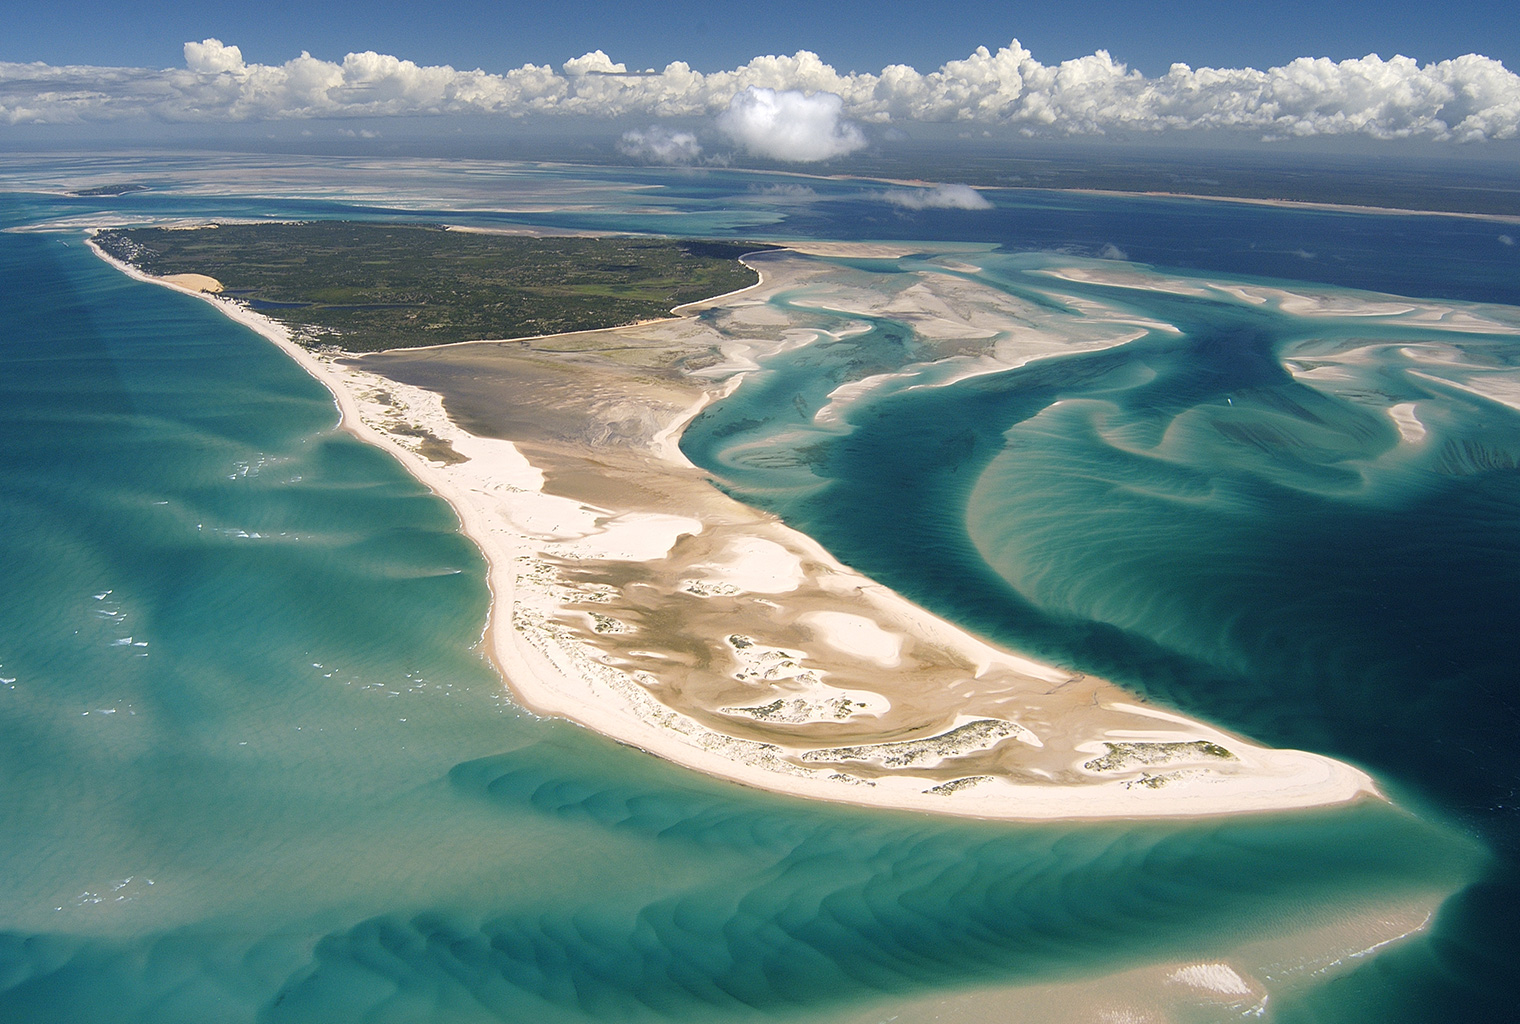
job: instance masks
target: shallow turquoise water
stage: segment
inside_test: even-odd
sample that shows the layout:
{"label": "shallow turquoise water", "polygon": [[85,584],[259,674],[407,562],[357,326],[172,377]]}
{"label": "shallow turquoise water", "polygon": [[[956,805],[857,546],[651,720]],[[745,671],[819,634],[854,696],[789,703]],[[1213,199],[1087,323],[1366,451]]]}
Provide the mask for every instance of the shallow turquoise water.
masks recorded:
{"label": "shallow turquoise water", "polygon": [[[0,1019],[23,1021],[826,1020],[849,1010],[962,987],[1078,978],[1143,963],[1209,956],[1247,936],[1339,920],[1382,899],[1460,885],[1482,868],[1478,853],[1438,821],[1458,802],[1413,770],[1392,778],[1428,804],[1429,821],[1386,807],[1184,824],[1001,826],[787,801],[703,779],[569,726],[520,713],[475,650],[486,607],[483,565],[448,511],[384,456],[337,432],[330,396],[271,347],[200,303],[122,278],[64,234],[0,234],[0,419],[0,760]],[[1000,473],[1072,508],[1113,500],[1122,480],[1063,478],[1072,436],[1094,451],[1154,429],[1155,399],[1136,392],[1143,345],[968,388],[928,390],[939,435],[904,429],[888,396],[875,422],[834,438],[829,473],[894,452],[880,491],[919,519],[877,537],[873,566],[932,604],[936,576],[975,556],[1004,610],[995,622],[951,603],[939,606],[1052,654],[1080,656],[1155,694],[1266,737],[1336,751],[1379,703],[1371,680],[1327,711],[1308,681],[1285,689],[1269,714],[1235,663],[1262,664],[1273,645],[1241,641],[1201,658],[1207,622],[1178,633],[1175,618],[1242,598],[1221,578],[1215,598],[1117,602],[1099,580],[1075,589],[1014,543],[1032,512]],[[1283,499],[1236,548],[1259,542],[1312,499],[1344,512],[1343,462],[1371,459],[1382,487],[1359,499],[1367,523],[1425,500],[1472,505],[1430,548],[1462,552],[1460,531],[1492,539],[1482,515],[1512,512],[1503,472],[1482,471],[1422,497],[1417,470],[1388,455],[1390,426],[1321,409],[1298,464],[1243,467],[1226,485]],[[1330,1019],[1356,1020],[1389,1004],[1450,995],[1450,969],[1486,935],[1467,900],[1449,907],[1441,930],[1320,993]],[[794,410],[827,394],[819,371],[878,372],[914,356],[912,334],[884,321],[871,342],[794,355],[740,390],[733,410],[771,386]],[[769,502],[817,492],[818,453],[731,483]],[[1058,390],[1100,390],[1135,422],[1076,415],[1058,431],[1039,420]],[[321,214],[347,205],[169,196],[158,210]],[[1218,519],[1113,534],[1112,545],[1175,553]],[[0,222],[77,215],[77,199],[0,198]],[[1173,470],[1124,512],[1132,526],[1188,488],[1181,457]],[[1082,558],[1071,531],[1108,544],[1099,525],[1032,523],[1057,550]],[[1181,375],[1170,392],[1213,409],[1174,351],[1144,354]],[[1295,574],[1366,527],[1353,517],[1290,566]],[[1130,583],[1182,572],[1156,553],[1134,561]],[[992,411],[1029,432],[1014,466]],[[1241,374],[1269,371],[1265,356],[1221,367],[1238,397]],[[895,562],[890,538],[912,538],[919,575]],[[1218,442],[1202,429],[1186,460],[1216,459]],[[821,518],[808,527],[848,556],[858,554]],[[1250,401],[1250,423],[1265,419],[1272,377]],[[980,468],[955,482],[914,468]],[[1470,428],[1453,400],[1453,436]],[[1454,763],[1431,754],[1431,777]]]}

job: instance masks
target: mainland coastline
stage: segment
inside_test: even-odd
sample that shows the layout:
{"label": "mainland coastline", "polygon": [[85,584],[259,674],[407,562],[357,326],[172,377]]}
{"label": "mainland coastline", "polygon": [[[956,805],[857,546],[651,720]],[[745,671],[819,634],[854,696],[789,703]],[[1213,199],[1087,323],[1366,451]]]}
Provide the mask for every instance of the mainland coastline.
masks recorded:
{"label": "mainland coastline", "polygon": [[[346,431],[393,454],[409,473],[448,502],[487,561],[492,601],[484,648],[515,697],[530,710],[559,716],[692,769],[771,791],[873,806],[1015,820],[1187,816],[1327,806],[1377,794],[1369,777],[1348,765],[1301,751],[1270,750],[1184,717],[1143,705],[1115,685],[994,648],[838,562],[811,539],[722,494],[679,452],[678,434],[705,404],[729,392],[775,346],[806,343],[766,301],[819,271],[801,247],[745,261],[762,279],[751,287],[677,308],[675,320],[508,342],[483,341],[357,356],[302,347],[283,325],[219,294],[215,279],[154,278],[92,247],[123,273],[201,298],[275,344],[332,393]],[[990,315],[946,278],[915,298],[973,331]],[[696,316],[718,310],[754,338],[741,344]],[[675,356],[716,349],[723,358],[695,373],[678,370]],[[1042,353],[1036,338],[1021,359]]]}

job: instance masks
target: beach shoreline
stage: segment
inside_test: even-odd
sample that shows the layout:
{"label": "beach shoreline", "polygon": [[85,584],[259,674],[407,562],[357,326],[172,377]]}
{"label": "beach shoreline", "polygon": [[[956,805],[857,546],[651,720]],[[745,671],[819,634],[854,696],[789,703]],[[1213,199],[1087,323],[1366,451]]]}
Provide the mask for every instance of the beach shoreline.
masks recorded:
{"label": "beach shoreline", "polygon": [[[754,353],[725,353],[730,369],[676,384],[644,402],[638,435],[614,450],[582,442],[527,445],[466,430],[445,406],[449,396],[375,371],[376,360],[303,348],[281,324],[196,283],[154,278],[108,256],[91,242],[94,253],[130,277],[199,298],[275,345],[332,393],[341,429],[392,454],[414,478],[449,503],[486,560],[491,602],[483,647],[515,698],[532,711],[568,718],[605,736],[710,775],[777,793],[876,807],[1008,820],[1184,817],[1311,808],[1381,796],[1370,778],[1355,768],[1315,754],[1261,747],[1195,720],[1150,707],[1111,685],[990,646],[843,565],[811,539],[720,494],[682,455],[675,439],[702,407],[737,385]],[[655,345],[697,328],[691,314],[726,303],[756,303],[787,279],[763,272],[756,285],[677,308],[669,319],[596,333]],[[628,592],[657,592],[660,610],[686,608],[709,633],[710,664],[687,665],[671,653],[682,647],[653,627],[654,610],[619,592],[619,581],[635,576]],[[591,501],[552,481],[583,473],[584,464],[659,492],[660,500],[624,501],[617,487],[602,487]],[[518,358],[532,338],[503,343],[471,342],[403,352],[420,359],[472,345],[481,358]],[[956,703],[990,688],[1000,696],[968,714]],[[430,458],[419,436],[453,450],[458,459]],[[667,691],[701,688],[714,696],[705,704]],[[681,686],[641,666],[665,664]],[[897,691],[867,684],[879,677],[896,679]],[[613,374],[603,380],[610,393],[624,380]],[[998,703],[1014,705],[1010,714],[985,711]],[[920,686],[929,696],[905,699]]]}

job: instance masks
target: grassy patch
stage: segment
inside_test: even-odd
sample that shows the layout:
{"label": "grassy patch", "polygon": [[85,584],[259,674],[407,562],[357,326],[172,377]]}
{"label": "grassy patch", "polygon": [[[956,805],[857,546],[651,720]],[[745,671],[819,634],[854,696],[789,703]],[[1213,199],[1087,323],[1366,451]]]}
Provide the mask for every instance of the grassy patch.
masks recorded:
{"label": "grassy patch", "polygon": [[1236,760],[1235,755],[1220,745],[1204,740],[1185,742],[1107,742],[1108,753],[1084,763],[1083,768],[1092,772],[1104,772],[1128,770],[1138,767],[1202,760]]}

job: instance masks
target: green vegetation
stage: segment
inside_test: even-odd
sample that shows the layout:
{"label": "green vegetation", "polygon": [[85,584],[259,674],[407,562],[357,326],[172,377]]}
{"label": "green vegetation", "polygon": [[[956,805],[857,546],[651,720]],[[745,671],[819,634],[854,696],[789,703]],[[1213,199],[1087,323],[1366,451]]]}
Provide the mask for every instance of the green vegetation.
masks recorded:
{"label": "green vegetation", "polygon": [[638,237],[522,237],[447,230],[438,226],[341,222],[216,225],[197,229],[138,228],[103,231],[95,239],[102,249],[152,275],[206,274],[221,282],[225,293],[288,325],[303,344],[333,344],[356,352],[484,339],[505,339],[611,327],[668,316],[672,307],[754,284],[758,275],[736,261],[742,253],[770,247],[737,243]]}
{"label": "green vegetation", "polygon": [[930,794],[947,796],[952,795],[956,792],[988,781],[993,781],[993,777],[986,775],[978,775],[954,779],[924,791]]}
{"label": "green vegetation", "polygon": [[[1083,768],[1092,772],[1121,771],[1138,767],[1199,760],[1236,760],[1235,755],[1220,745],[1204,740],[1185,742],[1107,742],[1108,753],[1084,763]],[[1144,782],[1145,785],[1163,785],[1164,781]],[[1165,780],[1163,776],[1152,777],[1146,774],[1145,779],[1155,778]]]}

